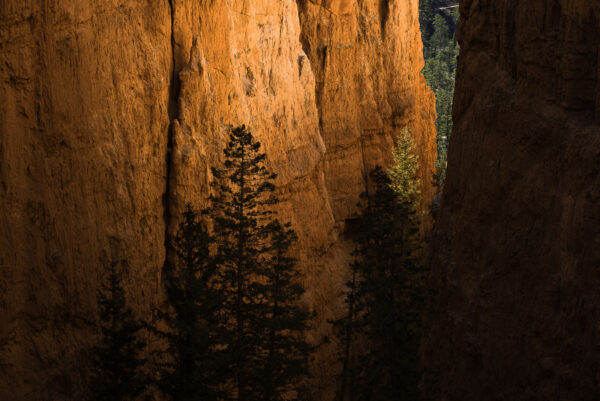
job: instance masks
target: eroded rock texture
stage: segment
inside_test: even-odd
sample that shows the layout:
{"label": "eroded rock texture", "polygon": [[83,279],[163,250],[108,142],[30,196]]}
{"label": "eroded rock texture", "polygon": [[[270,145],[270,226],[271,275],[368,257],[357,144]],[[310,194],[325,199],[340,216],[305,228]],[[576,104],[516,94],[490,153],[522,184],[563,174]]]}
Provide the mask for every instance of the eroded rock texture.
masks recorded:
{"label": "eroded rock texture", "polygon": [[165,190],[169,88],[171,63],[169,7],[165,4],[152,6],[146,1],[45,1],[2,1],[0,14],[0,207],[0,400],[39,400],[79,399],[88,364],[86,350],[96,333],[96,291],[109,263],[115,261],[129,267],[126,279],[129,298],[139,314],[146,314],[159,293],[160,268],[165,255],[163,194]]}
{"label": "eroded rock texture", "polygon": [[332,205],[336,219],[341,220],[355,212],[356,193],[364,190],[364,178],[354,172],[364,170],[369,171],[376,165],[386,165],[389,161],[389,149],[401,128],[408,127],[413,131],[422,166],[421,179],[424,184],[424,198],[427,204],[433,195],[433,188],[430,184],[437,152],[434,138],[418,133],[434,131],[432,116],[433,95],[421,77],[423,62],[418,15],[418,1],[344,0],[321,0],[317,1],[299,0],[303,47],[310,58],[315,75],[321,132],[327,148],[324,164],[327,184],[333,199]]}
{"label": "eroded rock texture", "polygon": [[311,338],[319,348],[313,366],[315,399],[330,399],[335,386],[335,346],[327,319],[343,314],[342,294],[350,246],[339,238],[345,219],[355,214],[366,168],[389,161],[392,138],[405,124],[412,129],[422,161],[425,204],[432,193],[429,176],[435,157],[433,98],[419,72],[422,65],[416,1],[329,1],[320,4],[291,1],[93,0],[0,1],[0,128],[0,400],[41,400],[82,399],[89,358],[87,350],[97,334],[96,290],[110,262],[127,266],[126,289],[137,315],[149,320],[151,307],[162,303],[161,272],[167,253],[165,244],[177,226],[179,214],[187,201],[199,207],[206,205],[210,166],[218,162],[229,127],[245,123],[264,145],[271,169],[279,174],[280,199],[279,218],[291,221],[300,235],[298,254],[308,290],[304,302],[317,313]]}
{"label": "eroded rock texture", "polygon": [[438,373],[442,400],[597,400],[600,396],[600,306],[600,91],[599,82],[600,2],[587,0],[489,1],[462,0],[459,37],[461,48],[454,106],[454,129],[449,152],[448,177],[436,236],[434,272],[440,292],[426,355],[430,367]]}

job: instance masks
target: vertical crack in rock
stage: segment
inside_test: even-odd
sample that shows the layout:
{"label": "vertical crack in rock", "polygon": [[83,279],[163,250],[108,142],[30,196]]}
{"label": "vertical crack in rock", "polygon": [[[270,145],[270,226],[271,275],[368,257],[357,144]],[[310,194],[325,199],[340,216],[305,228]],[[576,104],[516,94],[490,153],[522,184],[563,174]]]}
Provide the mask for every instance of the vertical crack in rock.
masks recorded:
{"label": "vertical crack in rock", "polygon": [[389,1],[390,0],[380,0],[379,3],[379,11],[380,23],[381,35],[382,39],[385,39],[385,29],[387,21],[389,17],[390,8]]}
{"label": "vertical crack in rock", "polygon": [[362,174],[364,182],[364,189],[367,201],[368,203],[370,199],[369,188],[370,175],[369,177],[369,170],[367,158],[365,154],[365,150],[364,139],[362,136],[360,139],[360,150],[362,162]]}
{"label": "vertical crack in rock", "polygon": [[[309,38],[310,32],[307,32],[303,23],[304,13],[306,13],[308,0],[296,0],[296,7],[298,15],[298,19],[300,22],[300,32],[299,39],[302,49],[305,54],[307,61],[311,67],[310,67],[315,75],[316,83],[315,81],[314,92],[316,102],[318,117],[319,134],[323,139],[323,124],[321,100],[322,89],[323,87],[322,82],[319,82],[319,77],[322,77],[322,74],[317,77],[318,70],[315,70],[312,66],[313,60],[311,60],[312,52],[310,37]],[[325,46],[320,50],[321,58],[321,71],[325,71],[327,55],[327,46]]]}
{"label": "vertical crack in rock", "polygon": [[173,161],[172,156],[174,129],[174,125],[179,115],[179,97],[181,85],[179,77],[176,55],[175,24],[175,9],[174,0],[169,0],[169,4],[171,19],[171,28],[170,32],[171,36],[172,66],[169,88],[168,110],[169,122],[166,158],[166,173],[165,192],[163,196],[164,217],[165,227],[165,255],[163,272],[168,263],[170,251],[169,230],[171,218],[170,205],[172,165]]}

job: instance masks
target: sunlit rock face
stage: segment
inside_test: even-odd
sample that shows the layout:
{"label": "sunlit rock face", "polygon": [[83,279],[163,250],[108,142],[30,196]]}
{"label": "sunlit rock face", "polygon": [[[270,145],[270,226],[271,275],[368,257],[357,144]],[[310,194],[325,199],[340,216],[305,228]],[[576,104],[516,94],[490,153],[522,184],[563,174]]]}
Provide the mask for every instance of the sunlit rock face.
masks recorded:
{"label": "sunlit rock face", "polygon": [[454,128],[449,151],[448,175],[435,242],[434,276],[439,293],[426,355],[428,367],[437,372],[442,400],[597,400],[600,396],[599,376],[600,308],[600,176],[600,91],[599,82],[600,4],[596,1],[479,1],[461,0],[459,38],[461,46],[454,105]]}
{"label": "sunlit rock face", "polygon": [[335,345],[327,319],[343,314],[342,297],[350,246],[340,238],[345,219],[356,214],[359,193],[364,190],[364,170],[389,162],[392,138],[405,125],[412,129],[422,163],[424,205],[432,196],[430,175],[435,157],[434,103],[419,72],[423,65],[416,2],[332,1],[321,5],[292,1],[204,1],[80,0],[45,2],[12,0],[0,5],[0,93],[4,103],[0,111],[0,334],[0,400],[43,400],[82,399],[89,360],[87,349],[97,334],[96,290],[110,262],[127,267],[125,282],[128,298],[139,317],[151,319],[151,307],[164,301],[161,285],[162,267],[167,256],[165,245],[176,228],[185,203],[205,207],[211,166],[218,163],[229,127],[245,123],[264,146],[270,169],[278,173],[279,219],[291,221],[300,237],[296,251],[308,290],[303,300],[316,314],[311,339],[319,348],[313,365],[315,399],[331,399],[335,384],[336,362]]}
{"label": "sunlit rock face", "polygon": [[429,203],[433,195],[432,175],[437,154],[434,136],[427,134],[434,131],[434,99],[421,74],[423,66],[422,47],[418,18],[418,1],[356,0],[298,0],[302,27],[301,42],[310,60],[315,75],[317,103],[319,110],[321,134],[327,148],[324,163],[327,186],[331,194],[334,213],[337,220],[343,220],[356,211],[356,193],[364,190],[364,177],[355,171],[371,170],[375,165],[387,165],[390,157],[389,149],[400,130],[405,127],[410,128],[414,136],[421,163],[421,178],[425,203]]}

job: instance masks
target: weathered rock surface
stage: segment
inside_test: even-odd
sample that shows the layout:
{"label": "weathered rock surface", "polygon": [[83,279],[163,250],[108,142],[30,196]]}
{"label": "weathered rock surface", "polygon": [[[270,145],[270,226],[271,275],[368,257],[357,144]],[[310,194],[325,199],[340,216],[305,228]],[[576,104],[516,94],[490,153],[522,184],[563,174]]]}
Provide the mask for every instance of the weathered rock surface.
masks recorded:
{"label": "weathered rock surface", "polygon": [[81,387],[89,361],[85,350],[96,332],[96,292],[106,268],[112,260],[130,267],[126,278],[129,298],[139,314],[145,314],[160,292],[160,267],[164,258],[164,209],[162,196],[165,191],[169,88],[171,63],[169,7],[165,4],[152,6],[146,1],[1,1],[0,19],[0,222],[0,400],[42,400],[81,399]]}
{"label": "weathered rock surface", "polygon": [[448,173],[440,217],[436,229],[434,272],[440,292],[426,354],[430,369],[438,372],[442,400],[596,400],[600,398],[600,359],[597,346],[600,342],[600,180],[600,82],[599,78],[600,2],[585,0],[489,1],[462,0],[459,36],[461,47],[454,106],[454,128],[449,151]]}
{"label": "weathered rock surface", "polygon": [[400,130],[407,126],[413,132],[422,167],[420,173],[424,188],[423,196],[427,205],[433,197],[433,188],[430,183],[437,154],[435,138],[425,133],[435,131],[432,120],[434,100],[432,92],[427,88],[421,74],[423,66],[422,46],[418,18],[418,1],[344,0],[298,0],[302,27],[301,42],[310,59],[315,76],[321,133],[327,149],[324,161],[325,174],[336,221],[345,219],[356,211],[356,194],[364,191],[365,179],[355,171],[369,171],[377,165],[386,165],[390,160],[390,148]]}
{"label": "weathered rock surface", "polygon": [[127,267],[126,289],[136,313],[148,320],[151,306],[162,302],[161,271],[166,256],[165,241],[172,234],[185,203],[204,206],[208,191],[209,167],[220,160],[223,141],[231,125],[246,124],[265,147],[270,168],[279,174],[280,199],[279,218],[292,222],[301,239],[297,250],[307,285],[306,304],[317,313],[312,339],[320,348],[315,362],[315,399],[330,399],[334,387],[335,358],[328,320],[344,311],[340,300],[349,256],[348,245],[339,237],[345,219],[356,213],[364,169],[390,160],[392,137],[406,124],[412,129],[423,165],[423,189],[427,203],[432,191],[429,177],[435,159],[434,100],[424,84],[416,1],[329,1],[319,4],[282,0],[277,2],[232,0],[221,3],[206,1],[78,0],[45,2],[15,0],[0,2],[0,133],[0,400],[44,400],[81,399],[89,360],[87,350],[97,333],[95,295],[107,266],[113,261]]}

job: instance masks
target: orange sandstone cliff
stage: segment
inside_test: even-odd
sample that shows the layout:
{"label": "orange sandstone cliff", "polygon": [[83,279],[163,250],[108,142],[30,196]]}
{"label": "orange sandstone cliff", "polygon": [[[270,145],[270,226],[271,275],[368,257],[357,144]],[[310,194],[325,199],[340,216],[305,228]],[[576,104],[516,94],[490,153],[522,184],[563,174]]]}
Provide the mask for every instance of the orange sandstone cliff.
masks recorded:
{"label": "orange sandstone cliff", "polygon": [[454,128],[449,148],[448,173],[435,240],[434,276],[439,295],[436,303],[425,358],[439,386],[439,401],[600,400],[600,184],[600,3],[596,0],[461,0],[459,38],[461,47],[453,112]]}
{"label": "orange sandstone cliff", "polygon": [[232,125],[246,124],[265,147],[270,168],[279,174],[280,218],[291,221],[300,236],[298,251],[307,289],[304,303],[317,313],[311,338],[319,348],[314,362],[316,399],[330,399],[335,386],[334,345],[327,320],[344,312],[341,298],[349,253],[347,244],[340,238],[345,219],[356,213],[366,169],[389,162],[393,138],[405,125],[411,128],[422,164],[421,176],[426,205],[433,194],[430,177],[435,159],[434,100],[420,72],[423,65],[416,0],[243,1],[141,0],[6,0],[0,4],[0,323],[0,400],[64,400],[81,398],[88,361],[87,348],[97,334],[96,291],[109,263],[115,261],[127,268],[126,291],[138,316],[149,319],[151,307],[162,303],[161,273],[168,243],[185,203],[205,206],[211,167],[220,160],[223,141]]}

